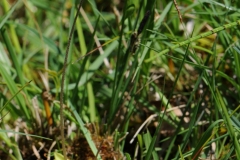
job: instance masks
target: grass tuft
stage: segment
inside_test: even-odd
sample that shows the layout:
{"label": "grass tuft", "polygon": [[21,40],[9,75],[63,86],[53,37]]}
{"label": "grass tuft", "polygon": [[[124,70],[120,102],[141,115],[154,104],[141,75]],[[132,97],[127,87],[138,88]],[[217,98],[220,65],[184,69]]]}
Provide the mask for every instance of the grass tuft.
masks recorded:
{"label": "grass tuft", "polygon": [[[0,5],[0,94],[0,159],[109,159],[166,159],[240,159],[239,132],[240,81],[239,12],[237,3],[213,1],[170,1],[140,0],[121,2],[88,0],[84,2],[82,8],[78,10],[79,2],[75,1],[19,0],[13,1],[1,0]],[[79,10],[79,15],[74,23],[74,17]],[[65,55],[67,49],[69,54]]]}

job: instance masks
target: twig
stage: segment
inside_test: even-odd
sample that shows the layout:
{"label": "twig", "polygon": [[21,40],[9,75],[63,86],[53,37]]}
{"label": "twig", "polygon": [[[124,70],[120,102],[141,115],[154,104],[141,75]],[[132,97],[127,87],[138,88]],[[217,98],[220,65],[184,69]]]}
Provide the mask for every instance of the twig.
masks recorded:
{"label": "twig", "polygon": [[48,153],[47,160],[50,160],[51,151],[55,145],[56,143],[56,141],[54,141],[50,147]]}

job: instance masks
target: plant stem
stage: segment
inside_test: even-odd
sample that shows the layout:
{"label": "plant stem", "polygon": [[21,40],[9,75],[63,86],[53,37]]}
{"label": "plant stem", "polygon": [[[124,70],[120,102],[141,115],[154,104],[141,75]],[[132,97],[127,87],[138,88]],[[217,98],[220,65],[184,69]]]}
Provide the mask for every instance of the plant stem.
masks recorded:
{"label": "plant stem", "polygon": [[160,52],[154,56],[146,60],[146,62],[149,62],[164,54],[168,53],[170,51],[185,45],[190,43],[194,41],[211,35],[219,32],[226,29],[231,28],[235,26],[236,26],[240,25],[240,20],[233,22],[219,27],[211,30],[209,31],[194,37],[190,38],[189,39],[172,46]]}
{"label": "plant stem", "polygon": [[67,65],[69,50],[70,46],[73,33],[75,28],[75,24],[80,11],[80,9],[82,5],[83,0],[80,0],[79,6],[75,17],[73,23],[70,33],[68,41],[67,50],[66,48],[66,53],[63,66],[62,77],[61,87],[60,98],[60,125],[61,133],[62,147],[64,158],[66,160],[67,160],[67,157],[65,145],[64,128],[64,122],[63,107],[64,93],[63,95],[64,91],[64,84],[65,76]]}

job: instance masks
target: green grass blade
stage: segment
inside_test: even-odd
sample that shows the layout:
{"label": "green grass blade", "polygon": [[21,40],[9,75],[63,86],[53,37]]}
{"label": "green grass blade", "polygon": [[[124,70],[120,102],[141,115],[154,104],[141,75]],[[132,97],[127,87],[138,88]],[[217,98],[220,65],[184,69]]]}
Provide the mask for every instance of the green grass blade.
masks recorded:
{"label": "green grass blade", "polygon": [[[146,132],[143,136],[143,141],[147,151],[149,151],[149,146],[150,148],[151,143],[153,140],[149,131],[147,129],[147,134]],[[157,154],[155,150],[152,150],[151,155],[152,155],[152,159],[157,160],[158,160],[158,158]]]}
{"label": "green grass blade", "polygon": [[73,108],[72,104],[70,104],[70,108],[72,111],[77,121],[80,128],[80,130],[81,130],[89,145],[89,146],[91,149],[94,155],[97,156],[97,160],[100,160],[101,158],[100,154],[97,155],[98,151],[98,150],[91,137],[91,135],[87,128],[85,127],[82,119],[76,111],[74,107]]}
{"label": "green grass blade", "polygon": [[195,147],[193,152],[192,155],[192,159],[196,159],[203,149],[207,144],[213,137],[215,132],[217,132],[213,129],[221,122],[223,122],[223,120],[219,119],[221,120],[218,120],[212,123],[204,133],[201,138],[198,142],[196,147]]}
{"label": "green grass blade", "polygon": [[[18,5],[20,4],[21,0],[18,0],[9,11],[7,14],[8,15],[4,15],[6,16],[2,19],[1,20],[0,24],[0,28],[1,30],[3,26],[9,18],[13,13]],[[5,3],[7,3],[6,1]]]}
{"label": "green grass blade", "polygon": [[[11,74],[7,72],[5,67],[3,66],[5,65],[0,65],[0,73],[5,81],[5,82],[7,85],[12,95],[16,95],[16,100],[17,100],[20,107],[21,107],[20,112],[21,113],[22,111],[25,115],[27,119],[30,119],[30,116],[27,108],[26,107],[25,98],[20,94],[15,94],[19,92],[20,91],[16,88],[18,88],[14,81],[13,80]],[[4,62],[1,63],[4,64]]]}
{"label": "green grass blade", "polygon": [[235,71],[238,81],[239,84],[240,80],[240,47],[239,46],[235,46],[232,48],[236,51],[233,51],[233,53],[235,64]]}
{"label": "green grass blade", "polygon": [[229,132],[231,138],[233,142],[236,154],[237,159],[240,159],[240,147],[238,139],[235,133],[231,119],[226,106],[219,91],[218,90],[217,88],[216,93],[216,102],[218,106],[219,104],[219,108],[221,108],[223,112],[222,113],[224,120],[224,121]]}
{"label": "green grass blade", "polygon": [[84,84],[93,76],[94,72],[94,71],[98,70],[101,65],[103,64],[104,60],[104,58],[108,57],[113,51],[118,44],[115,40],[114,42],[110,44],[104,52],[104,54],[100,55],[95,61],[91,63],[88,69],[88,71],[83,73],[83,75],[82,75],[78,86],[80,87],[81,86]]}
{"label": "green grass blade", "polygon": [[1,30],[1,34],[5,42],[7,48],[9,52],[11,58],[13,62],[13,64],[16,70],[17,74],[18,77],[21,85],[24,85],[24,82],[23,73],[21,69],[22,68],[20,64],[19,63],[18,58],[16,54],[13,49],[14,48],[11,43],[9,36],[7,33],[7,32],[4,28],[2,29]]}
{"label": "green grass blade", "polygon": [[211,30],[209,31],[199,35],[191,38],[182,42],[179,43],[175,45],[173,45],[167,49],[164,50],[152,57],[144,61],[149,62],[162,55],[167,53],[172,50],[174,50],[182,46],[189,44],[191,42],[198,40],[198,39],[206,37],[215,33],[217,33],[223,30],[234,27],[240,25],[240,20],[238,20],[238,21],[227,24]]}
{"label": "green grass blade", "polygon": [[[3,133],[11,133],[21,135],[33,137],[39,138],[40,139],[51,140],[53,139],[49,138],[41,136],[30,134],[23,133],[21,132],[17,132],[10,130],[4,130],[0,129],[0,132]],[[10,141],[9,144],[11,143]]]}
{"label": "green grass blade", "polygon": [[18,143],[13,143],[6,133],[5,131],[1,130],[0,131],[0,140],[6,144],[6,145],[12,149],[14,157],[13,155],[12,157],[13,159],[18,160],[22,160],[22,158],[21,153],[17,144]]}
{"label": "green grass blade", "polygon": [[[95,104],[95,100],[93,90],[92,83],[90,82],[88,82],[86,86],[87,86],[88,103],[89,111],[88,110],[90,117],[90,122],[97,122],[97,118],[96,118],[97,116]],[[80,20],[77,20],[76,24],[76,28],[78,32],[79,42],[80,47],[81,45],[81,53],[85,54],[87,52],[87,48],[84,36],[83,36],[84,34],[82,28],[82,23],[81,25]],[[90,63],[87,59],[85,66],[81,66],[84,67],[87,69],[89,68]],[[86,79],[88,78],[88,74],[85,76],[87,76]]]}
{"label": "green grass blade", "polygon": [[31,83],[31,81],[30,81],[24,85],[20,90],[19,88],[19,91],[14,94],[3,106],[2,108],[1,106],[0,113],[1,113],[3,109],[7,107],[10,102],[22,91],[25,87]]}

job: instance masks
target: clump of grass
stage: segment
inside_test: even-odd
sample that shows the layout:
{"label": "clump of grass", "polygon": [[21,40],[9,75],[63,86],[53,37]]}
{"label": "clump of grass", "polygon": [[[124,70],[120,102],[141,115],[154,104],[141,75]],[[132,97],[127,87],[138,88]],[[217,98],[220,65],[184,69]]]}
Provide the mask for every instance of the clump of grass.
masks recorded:
{"label": "clump of grass", "polygon": [[[38,1],[19,1],[11,2],[1,1],[0,41],[1,63],[0,70],[1,134],[1,145],[0,154],[1,159],[25,159],[29,158],[50,159],[63,159],[64,155],[70,159],[193,159],[240,159],[239,138],[239,69],[239,33],[238,28],[240,24],[238,15],[237,4],[227,4],[215,1],[182,2],[130,1],[115,3],[111,2],[106,7],[105,2],[85,1],[74,26],[74,20],[79,3],[66,2]],[[64,65],[65,53],[69,43],[69,58]],[[60,84],[65,97],[60,101]],[[60,124],[60,118],[61,110],[64,118]],[[73,30],[72,39],[69,40],[71,28]],[[61,79],[66,71],[65,82]]]}

